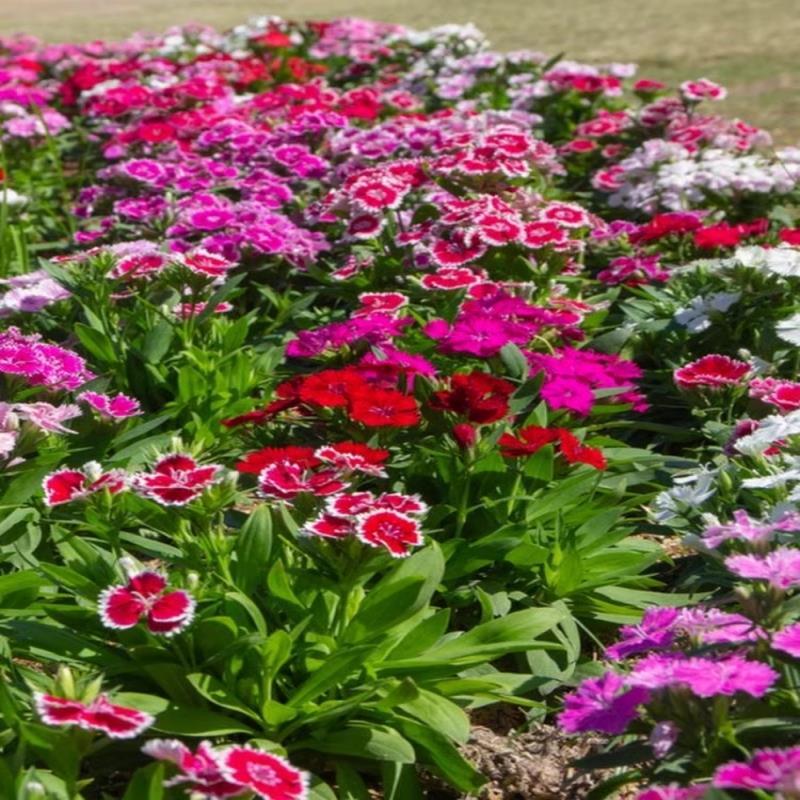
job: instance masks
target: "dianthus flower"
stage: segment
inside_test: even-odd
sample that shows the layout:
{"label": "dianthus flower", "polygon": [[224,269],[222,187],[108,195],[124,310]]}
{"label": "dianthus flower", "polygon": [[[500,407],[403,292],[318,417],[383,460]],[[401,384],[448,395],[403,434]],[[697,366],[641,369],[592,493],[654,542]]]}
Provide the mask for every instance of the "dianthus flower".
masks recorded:
{"label": "dianthus flower", "polygon": [[739,385],[750,372],[750,365],[723,355],[711,354],[687,364],[675,370],[674,377],[677,386],[682,389],[692,389],[700,387],[707,387],[715,389],[727,386]]}
{"label": "dianthus flower", "polygon": [[730,762],[717,768],[712,780],[713,787],[728,789],[739,789],[752,791],[759,790],[779,792],[785,791],[787,799],[795,795],[800,781],[800,746],[782,749],[763,749],[755,751],[748,763]]}
{"label": "dianthus flower", "polygon": [[591,678],[583,681],[575,692],[567,694],[564,699],[564,710],[558,715],[558,722],[561,728],[570,733],[597,731],[611,735],[618,735],[624,732],[632,721],[638,716],[637,708],[649,700],[649,694],[646,689],[639,687],[628,688],[624,679],[615,673],[610,671],[598,678]]}
{"label": "dianthus flower", "polygon": [[764,555],[749,554],[745,555],[733,555],[725,558],[725,566],[732,572],[739,577],[752,580],[764,580],[776,589],[784,591],[790,588],[800,586],[800,550],[784,546]]}

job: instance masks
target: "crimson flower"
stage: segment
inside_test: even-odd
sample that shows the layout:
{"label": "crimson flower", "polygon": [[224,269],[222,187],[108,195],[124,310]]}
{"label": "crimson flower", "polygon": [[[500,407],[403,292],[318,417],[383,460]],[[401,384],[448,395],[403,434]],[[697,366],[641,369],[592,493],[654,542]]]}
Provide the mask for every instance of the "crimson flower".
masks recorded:
{"label": "crimson flower", "polygon": [[116,494],[126,488],[127,478],[124,472],[120,470],[111,470],[105,473],[97,462],[88,462],[80,469],[61,469],[49,474],[44,478],[43,487],[45,494],[45,504],[51,507],[71,502],[77,499],[83,499],[90,495],[103,490],[107,490],[112,494]]}
{"label": "crimson flower", "polygon": [[220,465],[199,465],[192,457],[185,454],[176,453],[164,456],[158,460],[150,473],[138,473],[133,477],[132,486],[140,495],[150,498],[163,505],[182,506],[201,495],[207,488],[219,481],[219,473],[223,470]]}
{"label": "crimson flower", "polygon": [[750,371],[750,367],[747,363],[733,359],[727,356],[715,354],[709,354],[674,371],[674,379],[680,389],[689,389],[700,387],[719,388],[729,385],[738,385]]}
{"label": "crimson flower", "polygon": [[449,390],[435,392],[430,399],[430,406],[437,410],[450,411],[465,417],[472,423],[485,424],[497,421],[505,417],[509,409],[508,399],[516,387],[508,381],[489,375],[480,371],[474,371],[468,374],[458,374],[451,377]]}
{"label": "crimson flower", "polygon": [[166,592],[167,580],[155,571],[143,571],[131,575],[127,584],[109,587],[102,592],[98,600],[99,613],[104,626],[113,629],[129,629],[135,627],[143,618],[151,632],[168,636],[174,635],[187,627],[193,618],[195,605],[194,600],[188,592],[181,590]]}
{"label": "crimson flower", "polygon": [[135,737],[151,726],[155,721],[152,716],[136,709],[113,704],[102,693],[89,704],[37,692],[35,696],[35,704],[40,717],[46,724],[54,726],[76,726],[85,730],[104,733],[112,738],[124,739]]}

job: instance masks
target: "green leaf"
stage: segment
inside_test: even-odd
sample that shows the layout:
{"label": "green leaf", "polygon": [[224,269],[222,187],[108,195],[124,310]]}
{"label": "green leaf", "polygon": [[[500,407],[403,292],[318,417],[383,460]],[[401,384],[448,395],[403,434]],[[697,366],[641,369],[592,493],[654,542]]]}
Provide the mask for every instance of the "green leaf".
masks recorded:
{"label": "green leaf", "polygon": [[441,550],[435,543],[401,562],[371,589],[347,629],[345,636],[346,642],[358,642],[378,636],[387,630],[412,616],[428,604],[443,576],[445,564]]}
{"label": "green leaf", "polygon": [[411,764],[415,762],[415,749],[402,735],[392,728],[383,725],[354,723],[338,732],[331,733],[319,739],[308,739],[298,743],[295,749],[304,749],[308,748],[321,752],[363,758]]}
{"label": "green leaf", "polygon": [[173,324],[169,321],[163,318],[158,321],[154,327],[149,330],[145,337],[142,348],[142,354],[147,362],[154,364],[159,364],[163,359],[169,350],[175,331]]}
{"label": "green leaf", "polygon": [[338,800],[370,800],[370,795],[367,786],[356,771],[351,767],[344,763],[338,763],[336,770],[336,784],[338,788]]}
{"label": "green leaf", "polygon": [[252,734],[253,730],[239,721],[215,712],[197,708],[173,706],[158,716],[153,728],[162,732],[178,735],[204,737],[215,736],[221,736],[238,733],[247,733]]}
{"label": "green leaf", "polygon": [[234,550],[236,560],[233,566],[233,576],[235,584],[246,594],[251,594],[260,583],[266,585],[269,560],[272,547],[272,520],[269,506],[261,505],[251,513],[239,533]]}
{"label": "green leaf", "polygon": [[81,323],[75,323],[72,329],[85,350],[100,361],[106,364],[115,364],[119,358],[114,344],[104,332],[87,326]]}
{"label": "green leaf", "polygon": [[213,704],[232,711],[236,711],[253,719],[257,722],[261,722],[260,716],[229,691],[221,681],[214,677],[203,673],[192,673],[187,676],[188,680],[203,697]]}
{"label": "green leaf", "polygon": [[164,796],[164,763],[155,763],[139,769],[134,774],[127,788],[122,800],[161,800]]}
{"label": "green leaf", "polygon": [[361,645],[342,650],[327,658],[324,664],[312,674],[310,678],[297,689],[289,699],[288,704],[294,707],[299,707],[313,700],[331,688],[340,685],[347,677],[361,673],[367,654],[373,650],[373,646]]}

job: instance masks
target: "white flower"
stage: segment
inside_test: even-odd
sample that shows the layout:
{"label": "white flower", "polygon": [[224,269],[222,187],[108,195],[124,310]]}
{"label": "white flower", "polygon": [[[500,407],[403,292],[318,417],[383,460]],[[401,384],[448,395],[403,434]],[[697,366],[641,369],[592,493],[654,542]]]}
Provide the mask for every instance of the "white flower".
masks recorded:
{"label": "white flower", "polygon": [[720,292],[704,297],[694,298],[689,305],[678,310],[674,316],[675,321],[680,325],[686,328],[688,332],[692,334],[701,332],[709,328],[711,324],[710,312],[725,312],[741,298],[741,293],[735,292]]}
{"label": "white flower", "polygon": [[[787,483],[800,481],[800,458],[783,460],[787,467],[781,471],[753,478],[745,479],[742,483],[743,488],[759,488],[770,489],[784,487]],[[790,501],[796,498],[790,497]]]}
{"label": "white flower", "polygon": [[800,249],[787,246],[781,246],[773,248],[765,248],[757,246],[738,247],[734,254],[734,259],[744,266],[755,269],[766,274],[779,275],[785,277],[800,277]]}
{"label": "white flower", "polygon": [[30,199],[27,196],[17,192],[9,187],[4,187],[0,186],[0,205],[4,204],[10,207],[18,207],[26,205]]}
{"label": "white flower", "polygon": [[754,456],[762,454],[771,446],[777,442],[796,435],[800,434],[800,409],[785,415],[771,415],[760,421],[759,426],[754,432],[738,439],[734,446],[736,450],[745,455]]}
{"label": "white flower", "polygon": [[800,311],[788,318],[780,321],[775,325],[775,330],[778,337],[787,342],[796,346],[800,346]]}

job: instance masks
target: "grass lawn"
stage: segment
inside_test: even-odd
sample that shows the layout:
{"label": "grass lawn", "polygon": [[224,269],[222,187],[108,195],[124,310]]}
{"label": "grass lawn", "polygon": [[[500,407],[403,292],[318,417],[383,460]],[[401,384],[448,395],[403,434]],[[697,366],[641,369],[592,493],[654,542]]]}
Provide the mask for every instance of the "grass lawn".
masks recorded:
{"label": "grass lawn", "polygon": [[495,46],[506,49],[529,47],[591,61],[637,61],[643,75],[675,81],[704,75],[727,85],[732,92],[725,112],[769,128],[782,143],[800,143],[800,67],[797,60],[800,20],[795,0],[545,0],[291,0],[237,0],[233,2],[214,0],[79,0],[0,0],[0,34],[21,30],[52,40],[75,40],[123,36],[137,29],[159,30],[171,24],[196,20],[224,27],[261,12],[296,18],[326,18],[345,15],[359,15],[421,27],[448,22],[473,22],[487,33]]}

